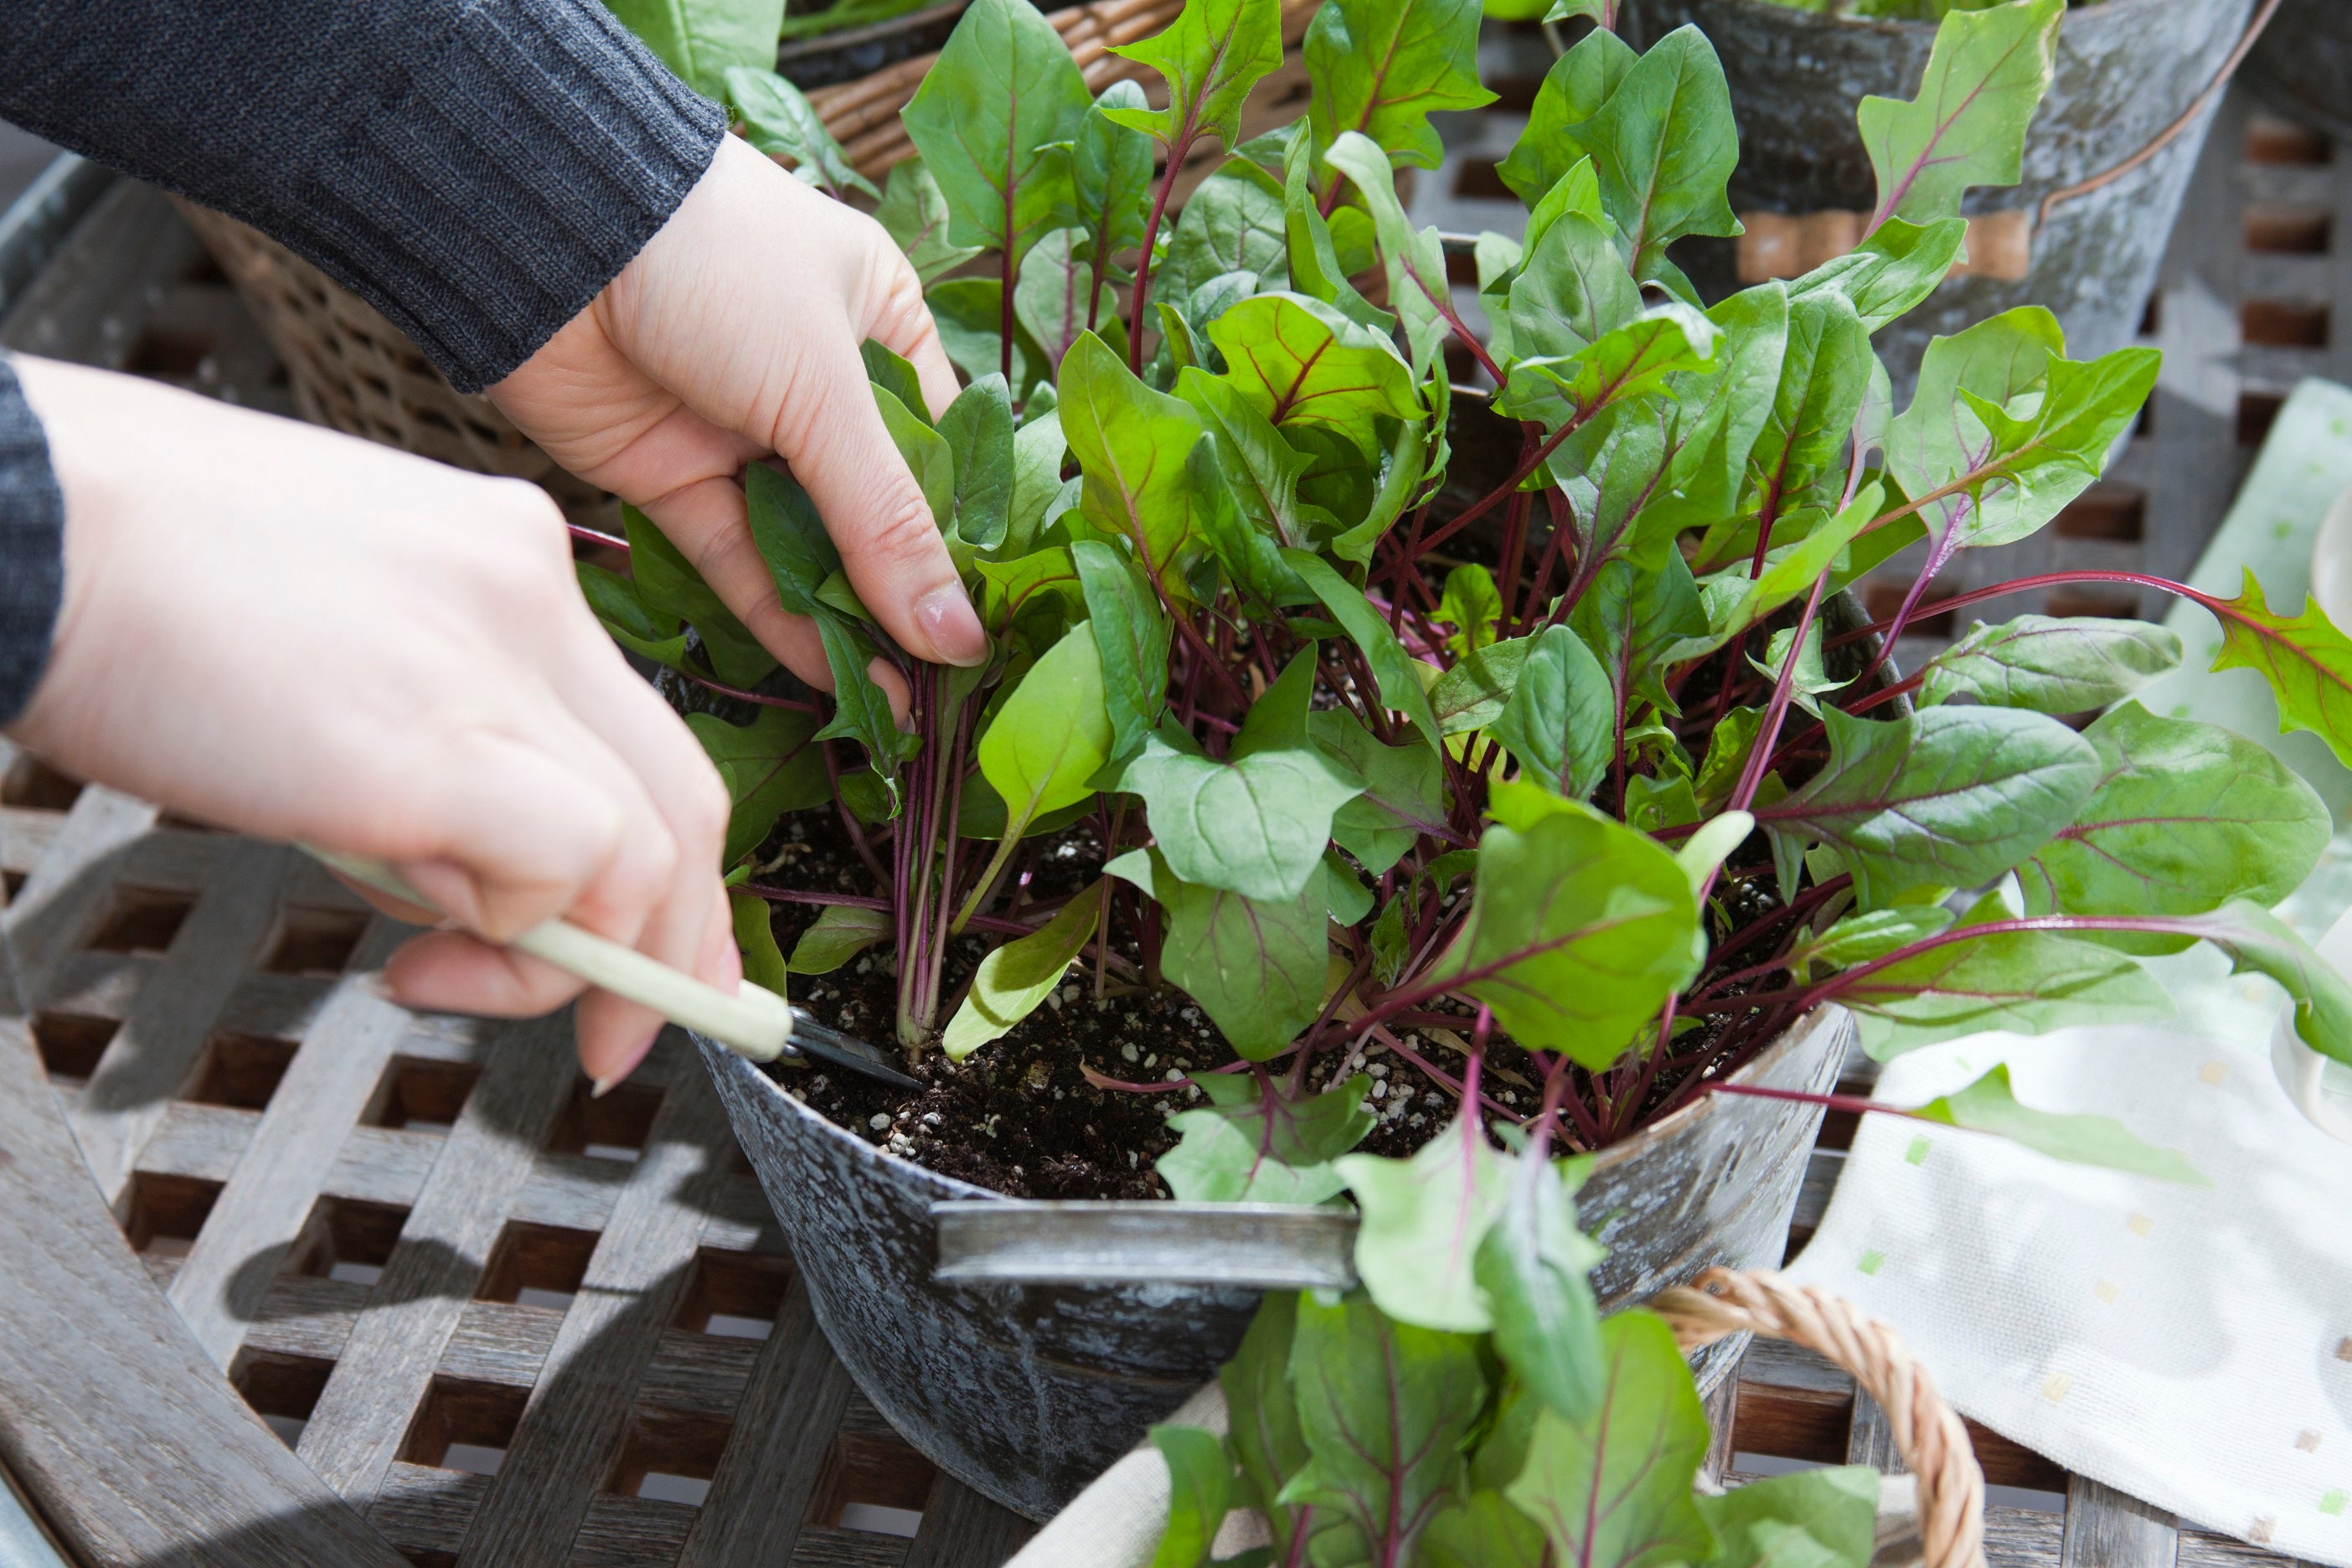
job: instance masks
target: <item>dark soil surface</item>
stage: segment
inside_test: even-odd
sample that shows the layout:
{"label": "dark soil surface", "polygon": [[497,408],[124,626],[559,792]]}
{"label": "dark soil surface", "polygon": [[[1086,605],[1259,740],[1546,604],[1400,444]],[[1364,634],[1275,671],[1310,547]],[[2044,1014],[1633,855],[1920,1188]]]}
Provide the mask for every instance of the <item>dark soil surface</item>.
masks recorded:
{"label": "dark soil surface", "polygon": [[[785,1089],[861,1138],[942,1173],[1018,1197],[1136,1199],[1171,1196],[1152,1166],[1179,1140],[1165,1118],[1206,1101],[1185,1079],[1239,1060],[1195,1004],[1172,986],[1156,993],[1109,975],[1099,1001],[1089,967],[1008,1035],[958,1064],[927,1050],[908,1068],[931,1087],[919,1095],[835,1070],[774,1069]],[[1373,1077],[1379,1124],[1360,1148],[1388,1156],[1410,1154],[1453,1118],[1455,1099],[1382,1045],[1369,1043],[1357,1056],[1326,1048],[1308,1068],[1307,1085],[1318,1089],[1355,1069]],[[760,883],[804,891],[875,895],[874,881],[829,807],[789,817],[761,854]],[[896,967],[886,942],[827,974],[793,977],[792,1000],[824,1023],[887,1048],[895,1047]],[[1044,843],[1028,890],[1030,903],[997,911],[1020,920],[1100,875],[1101,849],[1090,829],[1076,828]],[[1538,1104],[1533,1070],[1520,1049],[1498,1039],[1489,1048],[1483,1091],[1506,1107],[1531,1113]],[[1006,937],[1000,933],[963,939],[952,948],[943,986],[945,1017],[981,959]],[[772,904],[777,939],[786,953],[822,910],[813,904]],[[1458,1051],[1426,1030],[1400,1036],[1402,1042],[1453,1075],[1463,1066]],[[1087,1082],[1084,1068],[1137,1089],[1100,1089]],[[1132,939],[1118,944],[1139,963]]]}

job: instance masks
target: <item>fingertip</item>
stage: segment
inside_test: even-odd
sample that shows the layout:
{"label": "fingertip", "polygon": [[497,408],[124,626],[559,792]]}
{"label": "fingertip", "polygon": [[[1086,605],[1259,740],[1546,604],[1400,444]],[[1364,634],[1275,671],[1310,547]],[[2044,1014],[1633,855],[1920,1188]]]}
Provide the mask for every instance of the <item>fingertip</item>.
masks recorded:
{"label": "fingertip", "polygon": [[930,590],[914,606],[913,617],[936,656],[936,661],[971,668],[987,661],[990,650],[987,634],[961,584],[949,582]]}
{"label": "fingertip", "polygon": [[886,658],[878,656],[869,661],[866,672],[870,679],[884,692],[891,706],[894,721],[902,731],[908,728],[911,710],[911,690],[903,674]]}

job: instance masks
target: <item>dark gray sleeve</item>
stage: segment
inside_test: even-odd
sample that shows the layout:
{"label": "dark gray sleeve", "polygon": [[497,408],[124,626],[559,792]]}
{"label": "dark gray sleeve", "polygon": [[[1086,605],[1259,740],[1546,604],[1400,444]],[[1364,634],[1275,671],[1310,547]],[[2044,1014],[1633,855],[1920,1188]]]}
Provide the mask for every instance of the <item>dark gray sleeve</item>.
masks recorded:
{"label": "dark gray sleeve", "polygon": [[28,700],[46,665],[62,589],[61,538],[64,502],[50,466],[45,436],[25,398],[12,367],[0,356],[0,724],[14,721]]}
{"label": "dark gray sleeve", "polygon": [[462,390],[502,378],[587,304],[656,232],[707,166],[726,127],[722,110],[688,89],[594,0],[8,0],[0,5],[0,118],[253,224],[354,289],[408,333]]}

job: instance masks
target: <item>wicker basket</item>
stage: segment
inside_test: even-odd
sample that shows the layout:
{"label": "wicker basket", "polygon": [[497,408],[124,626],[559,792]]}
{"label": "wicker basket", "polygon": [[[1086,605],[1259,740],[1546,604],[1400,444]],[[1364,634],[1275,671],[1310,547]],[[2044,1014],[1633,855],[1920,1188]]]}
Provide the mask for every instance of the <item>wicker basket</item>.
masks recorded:
{"label": "wicker basket", "polygon": [[[358,297],[272,239],[224,215],[182,202],[181,208],[227,274],[285,363],[299,410],[312,421],[472,470],[530,479],[545,487],[573,522],[608,531],[618,531],[614,498],[569,474],[509,421],[486,396],[458,393],[403,332]],[[938,58],[935,53],[901,61],[857,81],[814,90],[809,98],[861,172],[877,178],[913,152],[898,117]],[[1123,79],[1159,80],[1147,68],[1107,51],[1112,47],[1151,36],[1172,22],[1183,0],[1098,0],[1051,16],[1094,91]],[[1305,110],[1307,88],[1299,46],[1318,0],[1284,0],[1285,64],[1260,83],[1243,116],[1245,136],[1298,119]],[[1179,196],[1207,174],[1221,153],[1205,151],[1188,161]]]}

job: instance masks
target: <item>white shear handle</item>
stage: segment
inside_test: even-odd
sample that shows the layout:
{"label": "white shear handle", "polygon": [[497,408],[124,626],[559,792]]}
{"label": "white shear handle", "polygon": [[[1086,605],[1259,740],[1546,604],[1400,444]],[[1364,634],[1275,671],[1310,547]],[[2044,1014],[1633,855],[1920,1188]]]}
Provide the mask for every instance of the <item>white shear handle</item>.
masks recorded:
{"label": "white shear handle", "polygon": [[[786,999],[746,980],[733,996],[625,945],[559,919],[551,920],[517,936],[509,945],[551,964],[600,989],[648,1007],[673,1022],[719,1042],[752,1061],[767,1062],[786,1052],[793,1026]],[[303,846],[305,852],[342,875],[392,897],[428,910],[436,907],[383,862]]]}

